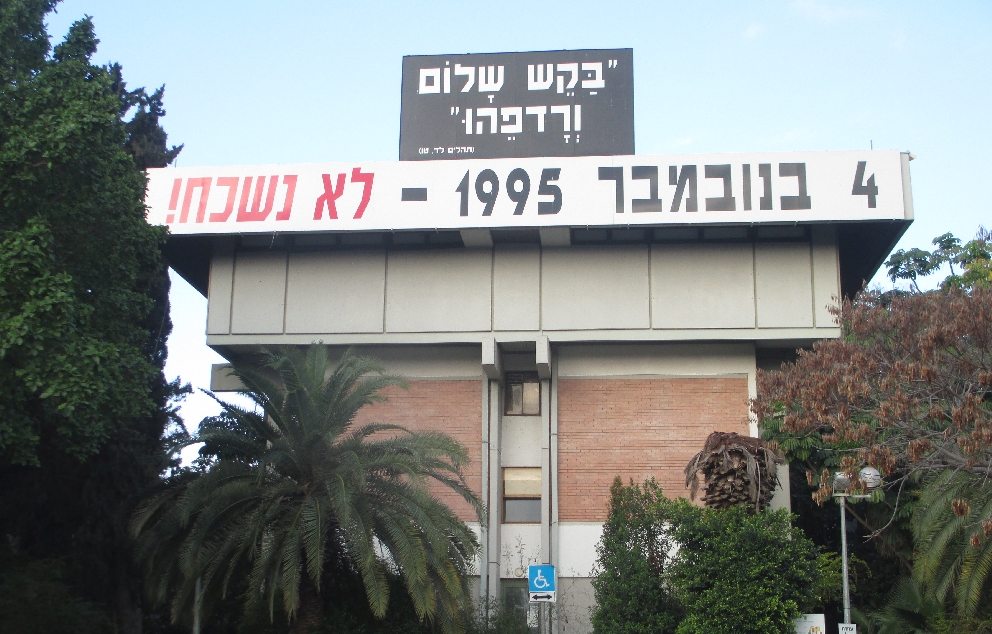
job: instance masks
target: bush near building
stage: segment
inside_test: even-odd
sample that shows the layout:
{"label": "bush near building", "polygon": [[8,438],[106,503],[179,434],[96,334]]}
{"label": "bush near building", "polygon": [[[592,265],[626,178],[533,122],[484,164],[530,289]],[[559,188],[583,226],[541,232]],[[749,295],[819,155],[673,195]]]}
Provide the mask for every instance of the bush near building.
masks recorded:
{"label": "bush near building", "polygon": [[616,634],[673,634],[683,615],[681,606],[668,584],[670,560],[669,553],[674,545],[669,533],[664,527],[670,507],[659,486],[653,479],[646,481],[642,487],[632,482],[626,487],[617,476],[611,487],[610,512],[598,547],[598,576],[592,581],[597,605],[592,617],[594,632]]}
{"label": "bush near building", "polygon": [[723,632],[765,634],[794,632],[794,617],[818,604],[821,572],[816,546],[800,531],[792,527],[790,514],[784,510],[756,512],[744,505],[723,510],[698,508],[686,500],[666,500],[655,481],[624,486],[618,478],[611,489],[610,513],[599,548],[599,577],[594,581],[597,603],[592,619],[595,632],[602,634],[652,632],[687,634]]}
{"label": "bush near building", "polygon": [[790,514],[786,510],[769,511],[753,514],[745,507],[739,506],[725,510],[701,509],[683,500],[672,503],[671,532],[680,549],[674,559],[671,582],[686,611],[686,617],[678,627],[677,634],[711,634],[715,632],[766,634],[776,633],[789,634],[795,631],[794,618],[812,607],[816,600],[815,591],[819,584],[818,552],[812,542],[800,531],[792,527]]}

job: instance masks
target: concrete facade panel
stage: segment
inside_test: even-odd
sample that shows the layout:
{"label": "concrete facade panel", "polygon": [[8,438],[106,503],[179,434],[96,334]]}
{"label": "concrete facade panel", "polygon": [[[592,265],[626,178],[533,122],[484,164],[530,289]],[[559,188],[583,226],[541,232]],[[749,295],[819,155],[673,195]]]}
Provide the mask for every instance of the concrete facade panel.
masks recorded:
{"label": "concrete facade panel", "polygon": [[677,343],[655,344],[584,344],[562,345],[558,347],[558,373],[560,378],[591,377],[635,377],[644,375],[677,377],[690,376],[721,376],[734,375],[745,376],[755,373],[755,351],[753,342],[743,343]]}
{"label": "concrete facade panel", "polygon": [[[473,380],[414,380],[408,382],[408,389],[389,387],[381,393],[387,397],[387,401],[364,408],[358,412],[354,424],[382,423],[397,424],[411,431],[440,431],[454,438],[468,453],[468,461],[463,470],[463,474],[470,489],[479,495],[482,489],[481,471],[482,429],[482,398],[480,382]],[[473,508],[458,495],[446,487],[431,484],[432,493],[451,508],[464,522],[477,522],[478,518]]]}
{"label": "concrete facade panel", "polygon": [[383,331],[383,318],[386,256],[384,252],[345,251],[341,252],[326,252],[292,253],[289,258],[287,280],[286,333],[379,333]]}
{"label": "concrete facade panel", "polygon": [[560,550],[558,556],[559,577],[591,577],[596,564],[597,558],[596,548],[603,534],[603,522],[562,522],[559,526],[559,538],[562,545],[568,545]]}
{"label": "concrete facade panel", "polygon": [[543,433],[541,416],[504,416],[502,420],[501,449],[501,462],[503,467],[541,467],[541,453]]}
{"label": "concrete facade panel", "polygon": [[489,249],[445,249],[390,252],[387,261],[386,302],[386,319],[385,328],[387,332],[431,332],[490,331],[492,327],[492,255]]}
{"label": "concrete facade panel", "polygon": [[648,245],[626,246],[589,246],[545,249],[542,258],[542,318],[544,330],[574,330],[650,328]]}
{"label": "concrete facade panel", "polygon": [[815,327],[836,327],[835,317],[829,312],[829,306],[836,305],[840,294],[840,284],[839,261],[835,233],[832,227],[815,227],[813,231],[812,250],[814,311]]}
{"label": "concrete facade panel", "polygon": [[813,327],[813,306],[810,247],[808,243],[788,243],[759,243],[755,245],[755,278],[757,309],[757,327],[762,328]]}
{"label": "concrete facade panel", "polygon": [[540,268],[541,254],[539,245],[519,244],[496,245],[494,252],[493,277],[493,328],[497,331],[519,331],[540,330],[541,273]]}
{"label": "concrete facade panel", "polygon": [[285,300],[287,255],[285,252],[248,252],[238,252],[235,262],[233,296],[232,301],[231,330],[232,334],[272,334],[283,333]]}
{"label": "concrete facade panel", "polygon": [[[502,524],[500,528],[500,578],[526,578],[527,566],[531,564],[537,564],[541,562],[541,526],[537,524]],[[518,574],[522,570],[523,574]]]}
{"label": "concrete facade panel", "polygon": [[231,308],[234,277],[234,254],[229,252],[214,255],[211,259],[208,293],[207,334],[229,334],[231,329]]}
{"label": "concrete facade panel", "polygon": [[561,522],[603,522],[607,516],[610,484],[618,476],[626,483],[631,477],[636,483],[655,476],[667,496],[686,496],[683,469],[689,459],[702,448],[706,438],[715,430],[748,434],[748,380],[744,378],[617,379],[565,379],[559,381],[558,404],[559,518]]}
{"label": "concrete facade panel", "polygon": [[386,373],[401,376],[409,380],[422,379],[459,379],[476,378],[481,381],[484,377],[480,364],[480,347],[476,345],[445,345],[443,346],[361,346],[353,348],[357,354],[372,356],[381,363]]}
{"label": "concrete facade panel", "polygon": [[591,621],[592,612],[596,605],[594,589],[590,578],[576,578],[560,577],[556,608],[557,614],[558,634],[587,634],[593,632],[593,627]]}
{"label": "concrete facade panel", "polygon": [[652,323],[653,328],[753,328],[755,324],[753,262],[753,248],[751,244],[733,244],[652,245],[651,254]]}

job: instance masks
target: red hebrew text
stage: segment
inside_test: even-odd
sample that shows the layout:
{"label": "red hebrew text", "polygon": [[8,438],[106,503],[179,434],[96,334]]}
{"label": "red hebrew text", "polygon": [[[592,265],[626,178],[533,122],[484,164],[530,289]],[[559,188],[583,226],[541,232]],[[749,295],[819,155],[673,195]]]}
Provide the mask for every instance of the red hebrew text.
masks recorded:
{"label": "red hebrew text", "polygon": [[[239,203],[235,222],[255,222],[265,220],[273,210],[280,179],[279,175],[253,177],[217,177],[215,187],[227,189],[223,210],[210,213],[208,219],[210,223],[222,223],[228,221],[233,212],[236,202]],[[183,200],[178,219],[178,223],[187,223],[189,219],[189,212],[193,202],[194,190],[200,189],[195,223],[204,223],[213,178],[209,177],[198,178],[174,179],[169,206],[169,211],[176,212],[181,194]],[[286,188],[282,209],[275,216],[276,221],[285,221],[290,219],[298,179],[298,175],[283,175],[282,183]],[[166,216],[166,223],[171,224],[176,222],[176,213],[171,213]],[[239,186],[240,183],[240,201],[237,201]],[[249,211],[249,197],[252,203]],[[265,201],[263,208],[262,201],[264,195]]]}
{"label": "red hebrew text", "polygon": [[322,216],[323,206],[327,206],[329,219],[337,219],[337,212],[335,202],[343,193],[346,175],[342,173],[337,175],[336,189],[332,187],[329,174],[322,174],[324,193],[317,199],[314,214],[314,220],[320,220]]}
{"label": "red hebrew text", "polygon": [[351,179],[353,183],[362,182],[364,187],[361,201],[354,216],[354,219],[360,219],[362,216],[370,200],[374,176],[374,173],[362,173],[358,167],[352,169],[352,175]]}
{"label": "red hebrew text", "polygon": [[[169,210],[171,211],[175,211],[180,193],[183,179],[179,178],[174,180],[173,187],[170,199]],[[167,215],[166,222],[170,224],[174,222],[175,218],[175,214],[171,213]]]}
{"label": "red hebrew text", "polygon": [[268,194],[266,198],[265,208],[260,211],[261,200],[265,187],[265,176],[258,176],[256,182],[251,212],[247,212],[247,191],[250,186],[251,177],[246,178],[246,185],[237,217],[238,222],[264,221],[271,211],[274,199],[276,186],[278,182],[278,176],[273,176],[269,178]]}
{"label": "red hebrew text", "polygon": [[203,222],[212,179],[210,178],[196,178],[187,180],[186,189],[180,216],[180,222],[187,223],[188,214],[191,203],[193,191],[197,187],[201,188],[201,191],[197,213],[197,222]]}
{"label": "red hebrew text", "polygon": [[282,221],[287,220],[290,218],[297,181],[297,175],[287,175],[283,177],[283,184],[287,185],[287,192],[283,208],[276,216],[276,221]]}
{"label": "red hebrew text", "polygon": [[228,193],[225,205],[224,211],[220,213],[212,213],[209,218],[210,222],[223,222],[227,220],[231,214],[233,210],[237,193],[237,186],[240,179],[236,177],[219,177],[217,180],[217,187],[228,187]]}

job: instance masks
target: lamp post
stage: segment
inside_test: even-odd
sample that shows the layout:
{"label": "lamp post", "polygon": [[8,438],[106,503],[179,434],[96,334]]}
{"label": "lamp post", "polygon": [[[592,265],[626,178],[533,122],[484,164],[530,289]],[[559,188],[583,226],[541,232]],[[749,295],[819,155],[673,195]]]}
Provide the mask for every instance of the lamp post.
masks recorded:
{"label": "lamp post", "polygon": [[[833,486],[834,491],[833,496],[840,499],[841,536],[842,554],[843,600],[844,624],[851,624],[851,619],[848,558],[846,530],[846,498],[863,499],[870,497],[869,495],[852,495],[845,492],[851,483],[850,479],[844,472],[837,472],[834,477]],[[872,467],[865,467],[859,473],[859,477],[869,492],[878,488],[881,483],[881,474]]]}

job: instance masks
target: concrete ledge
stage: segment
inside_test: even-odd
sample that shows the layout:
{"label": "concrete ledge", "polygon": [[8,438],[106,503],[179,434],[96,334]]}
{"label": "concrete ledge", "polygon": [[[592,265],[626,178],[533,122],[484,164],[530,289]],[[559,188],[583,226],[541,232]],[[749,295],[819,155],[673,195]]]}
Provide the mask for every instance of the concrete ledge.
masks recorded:
{"label": "concrete ledge", "polygon": [[364,345],[480,344],[485,340],[494,338],[496,343],[527,341],[546,336],[551,344],[564,343],[627,342],[691,342],[696,341],[757,342],[764,347],[774,343],[783,347],[803,347],[822,339],[840,337],[840,328],[829,328],[766,328],[744,329],[667,329],[587,330],[524,332],[494,332],[489,331],[333,334],[208,335],[207,344],[212,347],[283,345],[308,345],[316,341],[335,346]]}
{"label": "concrete ledge", "polygon": [[231,373],[231,364],[212,364],[211,371],[210,389],[214,392],[235,392],[244,389],[244,386],[238,378]]}

